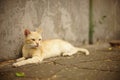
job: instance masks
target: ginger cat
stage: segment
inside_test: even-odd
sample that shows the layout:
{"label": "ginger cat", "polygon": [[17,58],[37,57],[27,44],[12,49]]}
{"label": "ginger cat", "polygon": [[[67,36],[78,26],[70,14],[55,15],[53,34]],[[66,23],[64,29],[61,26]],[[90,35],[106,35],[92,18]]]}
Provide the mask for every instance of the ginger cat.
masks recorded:
{"label": "ginger cat", "polygon": [[24,31],[25,37],[25,43],[22,49],[22,57],[16,60],[17,62],[12,65],[16,67],[21,66],[27,64],[35,63],[39,63],[43,61],[43,59],[52,57],[61,55],[62,54],[64,56],[68,55],[69,56],[70,56],[78,52],[79,51],[83,52],[87,55],[89,55],[89,51],[86,49],[74,47],[74,46],[67,42],[59,39],[55,39],[51,40],[42,41],[41,31],[31,32],[33,31],[26,30]]}

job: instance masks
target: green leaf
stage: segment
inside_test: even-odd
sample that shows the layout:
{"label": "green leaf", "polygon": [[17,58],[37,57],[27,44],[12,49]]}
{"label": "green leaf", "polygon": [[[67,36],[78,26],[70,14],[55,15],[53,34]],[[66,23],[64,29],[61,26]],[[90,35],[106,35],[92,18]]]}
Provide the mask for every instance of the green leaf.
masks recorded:
{"label": "green leaf", "polygon": [[24,77],[25,76],[24,72],[16,72],[16,76],[19,77]]}

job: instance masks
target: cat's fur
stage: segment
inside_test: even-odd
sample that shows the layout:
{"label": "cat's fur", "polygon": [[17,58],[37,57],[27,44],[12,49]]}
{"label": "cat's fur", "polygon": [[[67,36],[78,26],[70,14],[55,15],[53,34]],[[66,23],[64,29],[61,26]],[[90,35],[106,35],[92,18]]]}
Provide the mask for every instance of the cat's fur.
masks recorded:
{"label": "cat's fur", "polygon": [[43,59],[52,57],[61,55],[61,53],[64,57],[66,55],[70,56],[78,52],[79,51],[83,52],[87,55],[89,55],[89,51],[87,49],[74,47],[74,46],[67,42],[63,40],[57,39],[42,41],[41,31],[31,32],[33,31],[26,30],[24,31],[25,37],[25,43],[22,50],[22,57],[16,60],[18,61],[12,65],[16,67],[19,66],[21,66],[27,64],[35,63],[39,63],[43,61]]}

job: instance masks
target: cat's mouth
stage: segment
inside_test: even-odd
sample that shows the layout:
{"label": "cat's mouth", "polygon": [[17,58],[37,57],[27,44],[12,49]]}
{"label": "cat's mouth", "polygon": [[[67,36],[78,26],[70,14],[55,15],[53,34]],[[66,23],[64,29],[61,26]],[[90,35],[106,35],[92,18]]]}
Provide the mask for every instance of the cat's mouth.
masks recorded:
{"label": "cat's mouth", "polygon": [[38,43],[34,44],[30,44],[29,46],[32,48],[36,48],[40,47],[40,44],[36,44]]}
{"label": "cat's mouth", "polygon": [[39,43],[36,43],[36,47],[39,47]]}

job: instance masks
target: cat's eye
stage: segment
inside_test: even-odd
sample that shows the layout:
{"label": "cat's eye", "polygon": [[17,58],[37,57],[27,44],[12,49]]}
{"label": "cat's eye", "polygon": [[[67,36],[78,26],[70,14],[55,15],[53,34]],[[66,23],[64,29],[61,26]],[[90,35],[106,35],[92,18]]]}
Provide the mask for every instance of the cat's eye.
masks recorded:
{"label": "cat's eye", "polygon": [[41,40],[40,38],[39,41]]}
{"label": "cat's eye", "polygon": [[32,39],[32,41],[35,41],[35,39]]}

